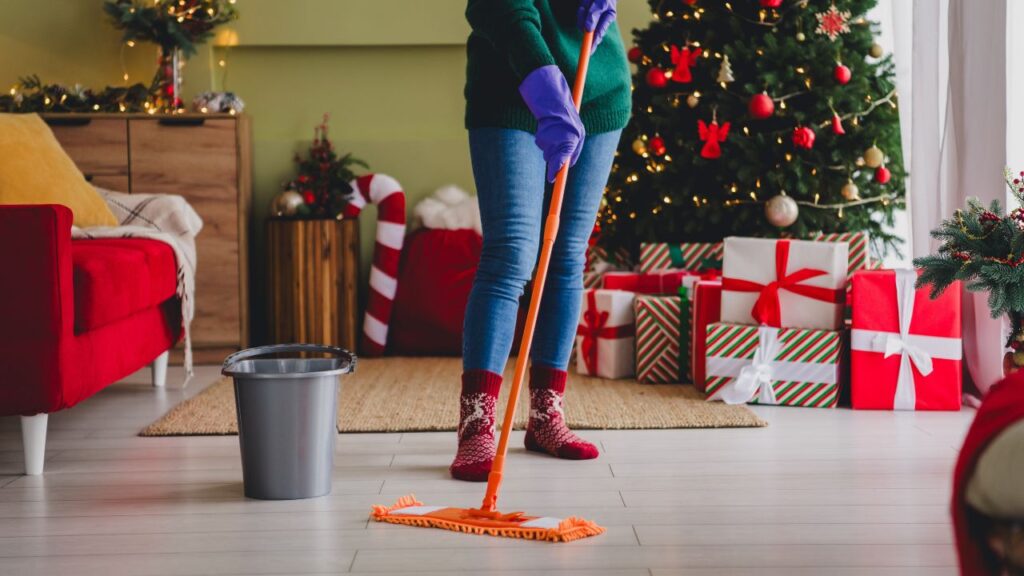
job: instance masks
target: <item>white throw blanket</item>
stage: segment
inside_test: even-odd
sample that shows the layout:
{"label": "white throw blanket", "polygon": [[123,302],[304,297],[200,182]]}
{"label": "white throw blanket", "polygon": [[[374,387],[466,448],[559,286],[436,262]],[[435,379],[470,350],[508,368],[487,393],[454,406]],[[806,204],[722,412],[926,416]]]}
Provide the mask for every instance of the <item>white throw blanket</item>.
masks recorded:
{"label": "white throw blanket", "polygon": [[145,238],[164,242],[172,248],[176,259],[176,294],[181,301],[181,311],[184,333],[184,363],[186,384],[193,375],[190,324],[194,316],[196,257],[195,237],[203,227],[203,221],[183,197],[176,195],[154,194],[128,194],[111,191],[96,187],[119,222],[119,226],[109,227],[72,228],[72,239],[122,238]]}

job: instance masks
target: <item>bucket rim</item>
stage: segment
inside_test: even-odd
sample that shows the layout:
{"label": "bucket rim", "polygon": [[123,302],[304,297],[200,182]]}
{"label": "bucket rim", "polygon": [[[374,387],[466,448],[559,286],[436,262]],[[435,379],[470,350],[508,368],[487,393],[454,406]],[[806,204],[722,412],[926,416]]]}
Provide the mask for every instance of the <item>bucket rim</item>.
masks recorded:
{"label": "bucket rim", "polygon": [[[221,375],[233,377],[236,381],[250,379],[305,379],[352,373],[356,369],[357,359],[355,354],[342,348],[328,345],[297,343],[258,346],[245,349],[229,355],[223,362]],[[297,373],[258,373],[236,370],[239,362],[252,359],[271,354],[288,353],[298,353],[300,352],[316,352],[334,355],[342,361],[341,366],[328,370],[321,370]]]}

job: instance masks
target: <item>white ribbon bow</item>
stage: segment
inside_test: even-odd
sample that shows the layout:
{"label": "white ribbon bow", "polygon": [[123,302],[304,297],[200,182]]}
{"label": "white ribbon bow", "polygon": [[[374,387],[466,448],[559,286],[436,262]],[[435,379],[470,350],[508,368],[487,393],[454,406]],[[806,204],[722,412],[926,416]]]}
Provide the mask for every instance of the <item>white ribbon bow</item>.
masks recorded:
{"label": "white ribbon bow", "polygon": [[756,396],[760,404],[774,405],[778,403],[775,394],[773,386],[774,376],[774,362],[779,350],[778,328],[760,326],[758,332],[758,345],[751,363],[741,368],[738,375],[730,384],[723,387],[719,395],[720,399],[727,404],[744,404]]}
{"label": "white ribbon bow", "polygon": [[914,410],[916,406],[916,391],[912,366],[917,368],[922,376],[928,376],[933,370],[933,361],[935,357],[959,360],[962,354],[960,339],[940,337],[919,336],[910,334],[910,326],[913,315],[916,291],[914,285],[918,275],[914,269],[897,269],[894,276],[896,292],[899,333],[857,329],[852,330],[851,343],[854,350],[881,352],[887,358],[895,354],[900,354],[901,358],[894,400],[894,410]]}

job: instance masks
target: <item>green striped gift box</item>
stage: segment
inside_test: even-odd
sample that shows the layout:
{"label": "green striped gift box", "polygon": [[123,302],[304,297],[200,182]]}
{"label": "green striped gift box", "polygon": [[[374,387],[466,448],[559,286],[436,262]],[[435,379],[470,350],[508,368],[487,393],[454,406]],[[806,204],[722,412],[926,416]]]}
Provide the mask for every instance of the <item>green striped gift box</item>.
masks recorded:
{"label": "green striped gift box", "polygon": [[847,243],[849,247],[848,256],[849,260],[848,269],[848,276],[859,270],[873,268],[869,244],[869,234],[865,231],[857,232],[835,233],[819,233],[811,238],[813,241],[832,242],[843,242]]}
{"label": "green striped gift box", "polygon": [[[788,328],[777,329],[778,351],[768,363],[773,390],[778,405],[827,408],[836,407],[839,398],[840,366],[843,346],[840,332],[834,331]],[[759,326],[721,323],[714,323],[708,326],[706,341],[706,391],[708,401],[717,400],[726,387],[732,386],[744,368],[751,367],[760,344]],[[758,403],[757,393],[749,402]]]}
{"label": "green striped gift box", "polygon": [[655,295],[637,294],[634,304],[636,323],[636,366],[637,380],[646,383],[680,383],[688,380],[690,347],[688,338],[683,335],[690,333],[689,299],[685,305],[680,295]]}
{"label": "green striped gift box", "polygon": [[641,243],[640,249],[639,268],[641,273],[646,273],[658,270],[670,269],[699,270],[703,268],[702,264],[707,260],[721,260],[724,246],[720,243]]}

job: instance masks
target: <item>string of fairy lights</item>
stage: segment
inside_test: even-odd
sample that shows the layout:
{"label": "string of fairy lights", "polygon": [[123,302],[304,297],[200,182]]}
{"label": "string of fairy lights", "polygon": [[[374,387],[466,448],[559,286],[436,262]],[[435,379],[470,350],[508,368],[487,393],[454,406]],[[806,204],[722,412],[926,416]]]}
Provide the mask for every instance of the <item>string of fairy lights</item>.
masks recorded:
{"label": "string of fairy lights", "polygon": [[[728,207],[740,205],[782,203],[795,215],[798,206],[821,210],[833,210],[841,220],[846,209],[877,203],[885,206],[904,203],[902,198],[884,193],[863,199],[853,179],[853,173],[866,167],[876,170],[874,181],[885,185],[892,175],[885,166],[885,153],[874,144],[853,161],[853,165],[816,165],[804,158],[811,176],[817,176],[820,169],[847,173],[847,180],[841,191],[844,202],[821,203],[821,193],[815,193],[813,201],[792,199],[781,188],[773,198],[761,199],[762,181],[758,177],[751,189],[743,190],[736,180],[726,185],[727,198],[720,204]],[[621,179],[626,187],[636,185],[645,174],[659,175],[674,161],[664,144],[664,139],[654,125],[654,133],[640,133],[633,144],[633,151],[645,160],[643,170],[631,172]],[[879,99],[866,94],[862,109],[839,113],[829,102],[832,118],[810,124],[820,129],[832,126],[838,135],[843,133],[843,121],[857,127],[864,118],[883,105],[896,110],[898,93],[891,90]],[[759,9],[756,21],[734,11],[731,1],[709,6],[752,24],[775,27],[797,11],[808,8],[808,0],[802,0],[780,8]],[[750,97],[729,88],[732,72],[728,56],[717,50],[705,49],[698,56],[706,61],[713,59],[719,61],[719,76],[715,82],[723,93],[742,102]],[[802,77],[803,89],[773,96],[763,92],[773,107],[785,112],[788,100],[813,92],[814,84],[806,64],[795,64],[792,71]],[[674,18],[700,20],[706,12],[705,7],[686,2],[689,6],[678,14],[664,7],[667,0],[661,0],[652,14],[655,21]],[[689,91],[675,91],[665,95],[668,107],[678,108],[685,103],[690,109],[699,107],[703,95],[699,89]],[[794,128],[784,127],[775,130],[758,132],[781,146],[785,144],[784,134]],[[623,202],[623,189],[606,188],[603,206]],[[642,69],[651,67],[655,64],[649,55],[640,53],[637,59],[630,59]],[[709,205],[709,197],[695,193],[690,199],[696,208]],[[660,214],[663,206],[674,203],[672,196],[664,195],[661,204],[651,208],[651,214]],[[869,53],[874,59],[883,57],[883,48],[876,43],[872,45]],[[601,210],[607,219],[614,221],[619,217],[615,210]],[[752,137],[749,125],[743,125],[739,132],[746,138]],[[861,16],[848,24],[865,26],[870,23]],[[612,168],[614,174],[621,169],[618,160],[621,153],[617,152]],[[687,46],[702,50],[701,42],[687,40]],[[675,48],[663,41],[659,48],[667,53]],[[786,163],[794,161],[793,153],[787,152],[782,155]],[[644,109],[647,114],[654,114],[655,106],[647,105]],[[797,32],[796,41],[803,42],[806,38],[802,32]],[[663,75],[670,80],[674,71],[665,70]],[[764,56],[764,50],[759,48],[754,51],[759,56]],[[627,214],[630,219],[636,219],[636,211]],[[843,66],[837,53],[837,68]],[[651,150],[652,142],[657,145],[656,151]],[[774,168],[781,169],[783,164],[777,163]]]}

